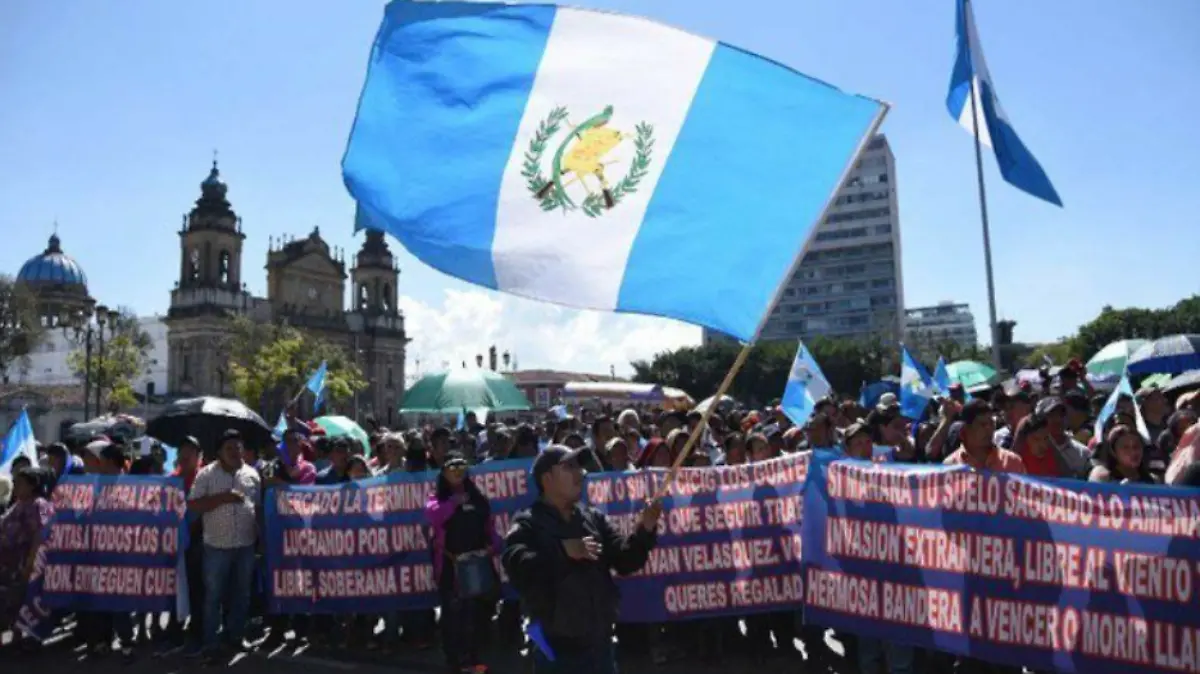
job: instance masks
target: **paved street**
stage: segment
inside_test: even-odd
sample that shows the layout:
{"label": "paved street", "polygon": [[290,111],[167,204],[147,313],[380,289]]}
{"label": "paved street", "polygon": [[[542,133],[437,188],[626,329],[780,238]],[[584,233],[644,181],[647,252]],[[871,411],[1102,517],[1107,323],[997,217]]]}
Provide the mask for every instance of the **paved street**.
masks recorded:
{"label": "paved street", "polygon": [[[226,671],[260,674],[287,674],[303,671],[307,674],[337,674],[341,672],[360,674],[441,674],[445,671],[438,649],[385,656],[374,652],[318,652],[306,647],[296,649],[286,648],[274,653],[255,652],[232,659]],[[88,674],[195,674],[223,671],[182,657],[155,657],[149,647],[139,648],[132,663],[127,663],[116,653],[101,660],[91,660],[84,657],[74,645],[71,633],[60,631],[40,651],[30,654],[18,653],[11,643],[0,644],[0,662],[19,665],[16,671],[43,674],[80,674],[80,667],[86,667]],[[622,674],[762,674],[763,669],[779,672],[805,672],[799,659],[776,658],[765,664],[755,664],[743,659],[732,659],[723,665],[706,665],[690,658],[669,665],[655,666],[643,659],[621,660]],[[492,653],[485,659],[497,674],[523,674],[530,671],[530,665],[518,656]]]}

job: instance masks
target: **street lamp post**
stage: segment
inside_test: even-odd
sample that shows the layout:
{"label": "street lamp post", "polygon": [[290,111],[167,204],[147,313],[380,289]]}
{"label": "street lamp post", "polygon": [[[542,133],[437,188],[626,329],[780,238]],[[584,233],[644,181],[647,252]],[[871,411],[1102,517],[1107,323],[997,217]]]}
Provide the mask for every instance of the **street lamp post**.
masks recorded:
{"label": "street lamp post", "polygon": [[117,312],[100,305],[96,307],[94,315],[90,307],[62,315],[59,324],[64,336],[77,342],[82,341],[84,348],[84,419],[90,418],[91,410],[89,406],[92,386],[95,385],[96,415],[100,413],[100,399],[102,387],[102,378],[99,360],[96,365],[95,381],[93,381],[93,339],[95,338],[99,346],[99,358],[103,358],[104,325],[109,325],[111,330],[115,330]]}

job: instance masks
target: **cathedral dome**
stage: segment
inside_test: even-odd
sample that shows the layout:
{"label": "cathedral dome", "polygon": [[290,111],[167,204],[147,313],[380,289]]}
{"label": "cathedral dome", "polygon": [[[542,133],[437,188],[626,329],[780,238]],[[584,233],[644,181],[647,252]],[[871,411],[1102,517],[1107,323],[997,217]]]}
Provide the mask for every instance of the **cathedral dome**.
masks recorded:
{"label": "cathedral dome", "polygon": [[58,235],[52,235],[44,252],[28,260],[21,268],[17,276],[17,282],[40,286],[65,286],[80,290],[86,295],[87,289],[87,280],[84,271],[76,261],[62,251]]}

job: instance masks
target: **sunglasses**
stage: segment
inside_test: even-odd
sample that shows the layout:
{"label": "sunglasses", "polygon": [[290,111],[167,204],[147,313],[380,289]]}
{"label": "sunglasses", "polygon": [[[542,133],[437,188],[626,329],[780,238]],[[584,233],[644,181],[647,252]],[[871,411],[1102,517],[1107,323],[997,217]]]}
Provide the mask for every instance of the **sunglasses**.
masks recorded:
{"label": "sunglasses", "polygon": [[467,465],[465,464],[456,463],[456,464],[447,465],[445,468],[446,471],[454,473],[463,473],[467,471]]}

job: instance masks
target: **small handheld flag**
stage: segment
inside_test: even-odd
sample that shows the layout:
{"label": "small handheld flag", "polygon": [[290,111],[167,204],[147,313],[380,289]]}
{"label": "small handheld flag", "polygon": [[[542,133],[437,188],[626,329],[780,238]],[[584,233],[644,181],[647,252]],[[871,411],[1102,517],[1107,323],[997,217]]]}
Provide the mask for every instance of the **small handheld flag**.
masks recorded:
{"label": "small handheld flag", "polygon": [[956,20],[957,42],[957,57],[953,69],[946,102],[950,115],[970,133],[975,134],[977,118],[983,121],[978,130],[979,143],[993,149],[1002,176],[1008,183],[1029,194],[1061,207],[1063,203],[1042,167],[1019,138],[1007,118],[996,95],[984,57],[969,0],[958,0]]}
{"label": "small handheld flag", "polygon": [[816,402],[827,396],[831,389],[828,381],[810,352],[800,340],[780,406],[791,421],[798,426],[803,426],[813,414]]}
{"label": "small handheld flag", "polygon": [[943,396],[949,395],[951,385],[952,381],[949,375],[944,357],[939,356],[932,379],[935,394]]}
{"label": "small handheld flag", "polygon": [[10,474],[12,470],[11,466],[15,459],[22,456],[28,459],[33,467],[37,467],[39,463],[36,448],[36,441],[27,411],[23,409],[18,419],[6,435],[0,448],[0,474]]}
{"label": "small handheld flag", "polygon": [[901,345],[902,352],[900,396],[901,410],[902,415],[911,419],[921,419],[929,402],[933,396],[933,381],[924,366],[914,358],[905,346]]}
{"label": "small handheld flag", "polygon": [[1152,441],[1149,430],[1143,417],[1140,408],[1137,404],[1127,372],[1122,377],[1120,382],[1110,395],[1097,417],[1094,428],[1094,436],[1100,441],[1104,440],[1103,429],[1105,424],[1116,412],[1117,405],[1121,396],[1124,395],[1135,401],[1134,406],[1136,427],[1144,442]]}
{"label": "small handheld flag", "polygon": [[315,397],[313,410],[314,414],[320,408],[323,401],[327,372],[327,362],[323,361],[319,367],[310,377],[306,385],[306,389],[313,393]]}

